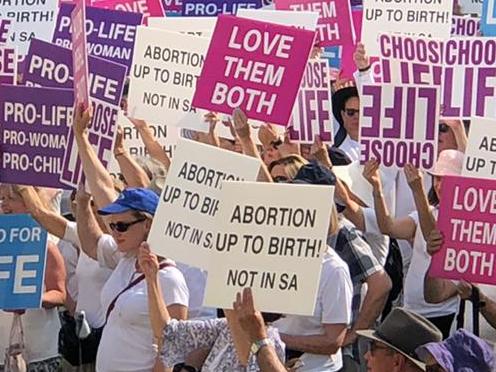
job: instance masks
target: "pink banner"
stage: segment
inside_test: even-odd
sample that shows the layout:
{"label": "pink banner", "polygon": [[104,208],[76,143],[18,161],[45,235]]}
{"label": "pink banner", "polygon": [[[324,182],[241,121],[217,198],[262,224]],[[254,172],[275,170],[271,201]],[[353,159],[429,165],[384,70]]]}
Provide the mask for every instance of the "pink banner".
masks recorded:
{"label": "pink banner", "polygon": [[355,33],[352,21],[350,1],[338,0],[275,0],[276,10],[312,11],[319,12],[320,16],[318,22],[316,38],[321,47],[349,44],[355,44]]}
{"label": "pink banner", "polygon": [[162,6],[161,0],[106,0],[102,1],[93,1],[93,7],[124,11],[143,14],[143,24],[147,25],[148,17],[161,17],[165,16],[164,10]]}
{"label": "pink banner", "polygon": [[442,249],[432,258],[430,276],[452,279],[462,279],[472,283],[496,284],[496,264],[495,260],[496,248],[496,226],[495,222],[496,208],[496,181],[491,180],[456,177],[443,177],[441,192],[442,197],[440,207],[438,225],[444,236],[444,243]]}
{"label": "pink banner", "polygon": [[80,0],[74,8],[71,14],[72,32],[72,42],[73,74],[74,76],[74,100],[76,104],[82,104],[86,109],[89,105],[89,93],[88,70],[88,61],[86,37],[85,26],[86,17],[85,14],[85,5],[84,1]]}
{"label": "pink banner", "polygon": [[243,109],[249,118],[286,126],[289,121],[293,106],[313,43],[314,32],[226,15],[220,15],[218,19],[201,74],[198,80],[193,102],[194,107],[229,114],[237,107]]}

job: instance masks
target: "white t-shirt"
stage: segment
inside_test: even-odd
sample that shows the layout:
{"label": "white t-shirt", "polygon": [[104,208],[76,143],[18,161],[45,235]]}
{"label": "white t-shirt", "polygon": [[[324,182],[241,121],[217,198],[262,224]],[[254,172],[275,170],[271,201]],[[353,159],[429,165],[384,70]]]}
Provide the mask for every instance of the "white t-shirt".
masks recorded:
{"label": "white t-shirt", "polygon": [[352,162],[356,161],[360,161],[360,143],[354,140],[348,135],[347,135],[344,141],[340,144],[338,148],[342,150],[349,158]]}
{"label": "white t-shirt", "polygon": [[[104,328],[97,356],[96,368],[99,372],[122,371],[151,371],[156,360],[156,352],[153,347],[153,335],[149,318],[146,282],[143,280],[119,296]],[[136,270],[136,256],[125,255],[118,261],[112,274],[103,288],[101,295],[102,306],[106,311],[113,300],[130,282],[140,275]],[[188,306],[188,289],[183,276],[175,266],[168,266],[159,271],[159,279],[163,297],[167,305],[179,304],[184,306]],[[109,264],[113,265],[116,254],[116,244],[114,240],[103,236],[98,243],[97,252],[100,265],[112,268]]]}
{"label": "white t-shirt", "polygon": [[78,261],[78,249],[71,243],[65,240],[59,240],[57,245],[60,252],[63,258],[66,271],[66,286],[69,296],[75,301],[77,301],[78,295],[78,286],[76,274],[76,269]]}
{"label": "white t-shirt", "polygon": [[[431,262],[431,258],[426,249],[426,242],[423,237],[419,222],[419,217],[417,212],[413,212],[408,216],[414,221],[417,226],[414,241],[411,263],[405,279],[404,288],[404,304],[405,308],[428,318],[444,316],[458,312],[459,302],[459,298],[455,297],[444,302],[436,304],[427,303],[424,298],[424,278]],[[433,213],[437,219],[437,208]]]}
{"label": "white t-shirt", "polygon": [[[306,316],[288,315],[273,323],[280,333],[303,336],[318,335],[325,334],[324,328],[321,324],[350,324],[351,320],[351,304],[353,293],[353,288],[347,264],[343,261],[333,249],[329,248],[324,256],[322,264],[322,270],[315,309],[314,316]],[[335,354],[331,356],[305,353],[300,357],[304,364],[297,372],[312,371],[339,371],[342,367],[342,360],[341,349]]]}
{"label": "white t-shirt", "polygon": [[383,266],[385,265],[386,261],[389,251],[389,245],[390,239],[387,235],[383,235],[380,231],[378,226],[376,217],[375,210],[371,208],[362,208],[363,213],[365,222],[365,229],[364,236],[369,244],[374,255],[378,262]]}

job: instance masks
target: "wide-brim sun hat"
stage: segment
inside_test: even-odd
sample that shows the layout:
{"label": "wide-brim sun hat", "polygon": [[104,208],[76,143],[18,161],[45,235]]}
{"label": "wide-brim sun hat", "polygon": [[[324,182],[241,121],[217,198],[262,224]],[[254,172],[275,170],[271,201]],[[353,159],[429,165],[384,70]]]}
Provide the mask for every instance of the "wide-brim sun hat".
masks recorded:
{"label": "wide-brim sun hat", "polygon": [[457,150],[444,150],[440,153],[436,162],[433,168],[429,173],[434,176],[456,176],[461,175],[463,166],[464,157],[464,153]]}

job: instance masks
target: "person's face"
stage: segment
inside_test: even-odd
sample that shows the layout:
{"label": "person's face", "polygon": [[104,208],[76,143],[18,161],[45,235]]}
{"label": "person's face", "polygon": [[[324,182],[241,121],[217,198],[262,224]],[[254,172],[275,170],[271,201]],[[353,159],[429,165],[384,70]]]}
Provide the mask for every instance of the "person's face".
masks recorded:
{"label": "person's face", "polygon": [[0,185],[0,193],[1,209],[4,214],[14,214],[27,213],[28,211],[21,196],[13,192],[11,187],[7,185]]}
{"label": "person's face", "polygon": [[290,178],[286,171],[284,166],[282,165],[277,165],[272,168],[271,173],[272,179],[276,182],[289,182]]}
{"label": "person's face", "polygon": [[[107,216],[107,221],[111,231],[110,231],[117,244],[120,251],[127,253],[138,249],[141,243],[147,239],[151,224],[151,220],[136,217],[132,212],[128,211],[128,212]],[[119,226],[124,227],[124,231],[119,231]],[[134,223],[131,225],[127,224]],[[126,229],[126,225],[128,225]]]}
{"label": "person's face", "polygon": [[433,179],[433,187],[440,202],[441,199],[441,191],[442,181],[442,177],[436,176],[434,176]]}
{"label": "person's face", "polygon": [[268,147],[268,148],[264,150],[263,155],[263,159],[264,163],[268,166],[273,162],[280,159],[281,158],[280,154],[278,150],[272,147]]}
{"label": "person's face", "polygon": [[344,106],[344,110],[341,111],[342,118],[344,127],[350,137],[354,140],[358,140],[359,130],[359,105],[360,105],[358,97],[350,97],[346,102]]}
{"label": "person's face", "polygon": [[369,346],[369,351],[365,354],[365,358],[367,365],[367,372],[394,372],[396,365],[396,353],[390,348],[384,344],[376,341],[372,341]]}
{"label": "person's face", "polygon": [[441,151],[445,150],[450,149],[458,149],[457,144],[455,136],[452,129],[443,121],[441,121],[439,125],[438,146],[438,155]]}
{"label": "person's face", "polygon": [[309,161],[312,160],[311,147],[311,145],[309,144],[301,144],[300,147],[300,151],[303,158]]}

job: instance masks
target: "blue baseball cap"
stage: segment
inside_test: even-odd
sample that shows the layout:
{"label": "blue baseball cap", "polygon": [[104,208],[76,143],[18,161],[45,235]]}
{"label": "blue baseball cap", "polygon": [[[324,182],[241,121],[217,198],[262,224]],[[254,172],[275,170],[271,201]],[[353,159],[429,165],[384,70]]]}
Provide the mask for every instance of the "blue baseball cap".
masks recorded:
{"label": "blue baseball cap", "polygon": [[151,190],[146,188],[126,188],[113,203],[109,204],[102,209],[98,210],[98,214],[103,215],[107,215],[123,213],[129,211],[134,211],[145,212],[154,215],[159,202],[159,196]]}

